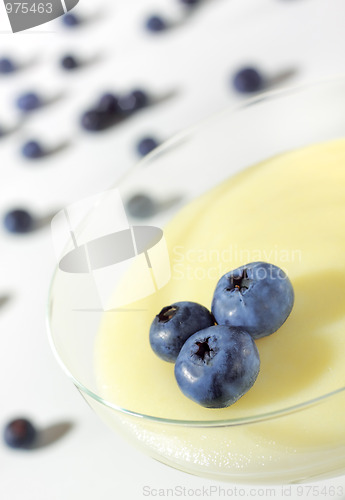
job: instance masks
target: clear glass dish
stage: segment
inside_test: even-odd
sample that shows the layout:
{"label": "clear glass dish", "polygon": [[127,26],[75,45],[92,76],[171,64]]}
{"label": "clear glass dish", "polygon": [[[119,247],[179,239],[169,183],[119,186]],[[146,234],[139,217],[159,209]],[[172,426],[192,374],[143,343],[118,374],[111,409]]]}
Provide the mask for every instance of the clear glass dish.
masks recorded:
{"label": "clear glass dish", "polygon": [[[117,308],[105,310],[100,304],[93,273],[67,273],[58,266],[53,278],[49,296],[48,315],[49,336],[53,351],[65,372],[97,414],[112,427],[153,458],[182,471],[219,480],[244,483],[294,483],[335,476],[345,472],[345,432],[318,437],[299,428],[301,412],[305,423],[312,422],[320,415],[325,418],[330,429],[338,422],[340,409],[345,409],[345,384],[329,392],[291,406],[278,406],[274,411],[249,414],[227,420],[179,420],[138,413],[129,408],[123,408],[101,396],[95,371],[95,342],[103,316],[116,312]],[[239,110],[227,109],[175,137],[157,149],[132,169],[116,186],[117,192],[124,202],[136,193],[147,193],[155,202],[155,210],[145,218],[128,217],[130,226],[148,225],[163,228],[186,204],[234,174],[267,158],[314,143],[345,137],[345,79],[339,78],[295,89],[262,94],[248,101]],[[103,214],[111,216],[109,201],[112,195],[110,191],[97,200],[95,207],[78,227],[64,254],[72,250],[76,243],[91,241],[108,231]]]}

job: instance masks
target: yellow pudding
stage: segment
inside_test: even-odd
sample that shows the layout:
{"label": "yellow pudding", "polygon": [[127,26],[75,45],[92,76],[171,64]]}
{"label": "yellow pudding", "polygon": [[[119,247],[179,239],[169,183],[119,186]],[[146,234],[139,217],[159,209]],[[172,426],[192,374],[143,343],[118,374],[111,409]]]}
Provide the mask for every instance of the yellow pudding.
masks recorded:
{"label": "yellow pudding", "polygon": [[[171,278],[168,284],[153,294],[130,305],[130,313],[124,310],[105,314],[97,337],[95,349],[95,368],[101,395],[105,400],[128,410],[150,416],[181,421],[239,421],[286,409],[345,387],[345,232],[345,140],[336,140],[280,155],[244,171],[192,202],[177,215],[164,230],[170,258]],[[174,366],[159,359],[150,348],[148,331],[153,318],[165,305],[182,300],[196,301],[210,308],[214,288],[219,278],[227,271],[249,262],[259,260],[268,261],[284,269],[292,282],[295,293],[295,305],[286,323],[275,333],[256,341],[261,361],[260,372],[253,388],[233,405],[224,409],[206,409],[187,399],[180,391],[174,377]],[[165,461],[192,472],[197,466],[207,475],[234,476],[245,469],[258,479],[265,476],[265,468],[276,469],[280,479],[294,468],[309,471],[307,461],[313,460],[314,471],[318,464],[316,450],[324,447],[330,461],[340,458],[332,450],[345,444],[345,432],[342,419],[345,409],[345,395],[341,393],[295,413],[245,425],[211,428],[168,426],[162,434],[161,423],[133,418],[128,425],[122,422],[128,432],[150,447],[153,455],[159,456],[164,447]],[[121,287],[121,283],[115,293],[121,293]]]}

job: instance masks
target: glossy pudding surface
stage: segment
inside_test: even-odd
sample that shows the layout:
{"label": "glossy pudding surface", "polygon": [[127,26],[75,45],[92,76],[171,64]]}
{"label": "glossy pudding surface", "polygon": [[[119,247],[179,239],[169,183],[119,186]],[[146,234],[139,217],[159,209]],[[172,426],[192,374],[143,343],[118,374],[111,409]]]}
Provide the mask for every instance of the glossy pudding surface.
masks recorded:
{"label": "glossy pudding surface", "polygon": [[[170,282],[154,293],[130,305],[131,313],[125,311],[105,313],[96,341],[95,366],[100,392],[103,398],[120,407],[149,416],[186,421],[209,421],[239,419],[281,410],[320,397],[345,385],[345,147],[345,139],[309,146],[271,158],[236,175],[194,201],[180,211],[164,230],[170,258],[171,272]],[[150,348],[149,330],[153,317],[165,306],[177,301],[189,300],[199,302],[209,308],[216,283],[225,272],[252,261],[269,261],[287,271],[295,292],[295,304],[290,317],[276,333],[256,341],[261,361],[261,368],[254,386],[236,403],[226,409],[206,409],[187,399],[180,391],[174,377],[174,365],[159,359]],[[315,447],[344,442],[345,434],[342,416],[345,410],[345,397],[336,397],[328,404],[316,404],[308,409],[308,415],[301,411],[267,423],[228,429],[231,434],[218,434],[204,442],[202,457],[193,460],[205,460],[217,467],[233,469],[248,461],[258,467],[262,461],[280,461],[286,450],[290,450],[292,464],[296,442],[301,447]],[[115,293],[122,293],[120,284]]]}

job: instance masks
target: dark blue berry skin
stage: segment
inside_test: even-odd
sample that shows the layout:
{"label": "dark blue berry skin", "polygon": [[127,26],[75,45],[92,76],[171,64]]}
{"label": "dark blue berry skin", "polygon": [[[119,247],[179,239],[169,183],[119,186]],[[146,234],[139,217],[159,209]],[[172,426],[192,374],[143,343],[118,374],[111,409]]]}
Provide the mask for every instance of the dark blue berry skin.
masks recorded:
{"label": "dark blue berry skin", "polygon": [[66,27],[70,27],[72,28],[77,26],[80,24],[80,20],[75,14],[71,13],[68,13],[61,17],[62,22]]}
{"label": "dark blue berry skin", "polygon": [[153,32],[159,32],[163,31],[167,29],[167,25],[164,19],[159,16],[155,15],[153,15],[148,18],[145,25],[147,30]]}
{"label": "dark blue berry skin", "polygon": [[29,92],[22,95],[17,99],[17,106],[21,111],[28,112],[35,110],[41,107],[42,103],[41,99],[37,94],[33,92]]}
{"label": "dark blue berry skin", "polygon": [[62,68],[68,71],[73,70],[79,67],[79,64],[75,57],[71,55],[66,55],[61,59],[60,64]]}
{"label": "dark blue berry skin", "polygon": [[292,309],[294,301],[294,293],[292,285],[285,272],[275,265],[263,262],[255,262],[240,267],[223,275],[217,283],[212,302],[211,310],[218,324],[243,327],[256,339],[269,335],[277,331],[286,320]]}
{"label": "dark blue berry skin", "polygon": [[118,114],[119,112],[119,108],[118,103],[119,97],[114,94],[110,93],[106,93],[101,96],[101,97],[97,106],[97,110],[103,111],[110,114]]}
{"label": "dark blue berry skin", "polygon": [[184,395],[200,405],[209,408],[223,408],[232,405],[252,387],[259,373],[260,365],[259,353],[252,337],[247,331],[241,328],[215,325],[198,332],[188,338],[182,347],[175,364],[175,378]]}
{"label": "dark blue berry skin", "polygon": [[121,96],[118,101],[118,106],[121,113],[125,115],[128,115],[138,110],[143,108],[148,105],[148,98],[147,94],[143,91],[138,89],[133,91],[128,94]]}
{"label": "dark blue berry skin", "polygon": [[158,315],[156,315],[151,325],[149,336],[151,347],[156,354],[162,359],[169,362],[175,362],[176,359],[183,345],[188,338],[196,332],[215,324],[214,318],[207,308],[195,302],[182,301],[170,305],[163,308]]}
{"label": "dark blue berry skin", "polygon": [[42,147],[39,142],[32,140],[25,143],[22,147],[22,155],[27,158],[32,159],[36,159],[40,158],[44,156],[44,151]]}
{"label": "dark blue berry skin", "polygon": [[17,68],[16,66],[12,60],[8,58],[0,58],[0,74],[9,74],[15,72]]}
{"label": "dark blue berry skin", "polygon": [[156,139],[155,139],[151,137],[145,137],[138,142],[136,148],[139,155],[143,157],[145,156],[155,149],[159,144]]}
{"label": "dark blue berry skin", "polygon": [[104,130],[108,128],[111,124],[111,116],[107,112],[97,109],[92,109],[87,111],[82,115],[81,120],[81,124],[84,129],[88,131],[96,132]]}
{"label": "dark blue berry skin", "polygon": [[25,233],[31,230],[33,226],[33,219],[29,212],[25,210],[21,209],[15,209],[6,213],[3,220],[4,226],[9,232],[14,233]]}
{"label": "dark blue berry skin", "polygon": [[5,442],[9,447],[14,448],[21,448],[23,449],[31,447],[35,440],[37,435],[37,432],[34,426],[29,420],[22,418],[13,420],[6,425],[3,436]]}
{"label": "dark blue berry skin", "polygon": [[244,68],[240,70],[234,75],[233,79],[233,83],[234,87],[238,92],[245,93],[249,93],[256,92],[262,89],[264,85],[263,78],[259,71],[254,68],[248,67],[249,68]]}

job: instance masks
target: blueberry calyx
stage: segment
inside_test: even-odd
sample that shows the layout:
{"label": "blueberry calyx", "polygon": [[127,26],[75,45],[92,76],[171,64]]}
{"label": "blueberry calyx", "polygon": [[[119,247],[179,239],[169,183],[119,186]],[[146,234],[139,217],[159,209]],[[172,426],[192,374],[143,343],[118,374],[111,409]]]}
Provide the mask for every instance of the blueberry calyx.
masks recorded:
{"label": "blueberry calyx", "polygon": [[208,343],[209,338],[211,337],[207,337],[204,341],[198,341],[195,343],[198,347],[198,351],[194,353],[196,354],[195,355],[204,361],[208,358],[208,359],[211,358],[211,354],[209,353],[213,352],[213,349],[211,349]]}
{"label": "blueberry calyx", "polygon": [[239,275],[231,275],[229,279],[229,287],[226,288],[226,291],[238,290],[241,293],[249,289],[249,286],[251,281],[249,277],[248,276],[247,269],[244,268]]}
{"label": "blueberry calyx", "polygon": [[157,316],[160,323],[166,323],[173,318],[178,310],[178,307],[176,306],[165,306]]}

